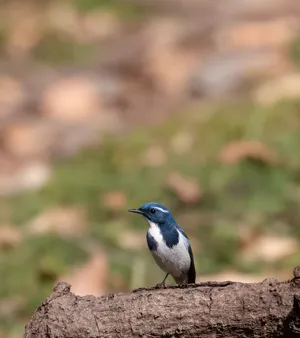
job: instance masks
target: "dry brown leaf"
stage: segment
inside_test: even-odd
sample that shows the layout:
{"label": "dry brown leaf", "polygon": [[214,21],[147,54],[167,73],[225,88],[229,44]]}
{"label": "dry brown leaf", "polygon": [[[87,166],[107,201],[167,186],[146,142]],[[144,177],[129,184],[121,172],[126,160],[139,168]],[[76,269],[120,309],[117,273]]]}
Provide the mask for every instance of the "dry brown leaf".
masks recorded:
{"label": "dry brown leaf", "polygon": [[108,208],[115,210],[122,210],[125,206],[127,202],[127,198],[124,192],[122,191],[113,191],[106,193],[101,199],[101,203]]}
{"label": "dry brown leaf", "polygon": [[191,150],[193,143],[193,138],[191,134],[192,133],[184,132],[179,132],[172,140],[172,147],[174,152],[180,155],[181,155],[188,152],[190,150]]}
{"label": "dry brown leaf", "polygon": [[286,74],[279,78],[268,81],[256,89],[254,93],[254,97],[257,102],[262,105],[266,106],[275,104],[278,101],[285,99],[294,99],[300,97],[300,73],[292,73],[290,74]]}
{"label": "dry brown leaf", "polygon": [[[2,75],[1,77],[0,75],[0,106],[4,107],[3,111],[7,114],[13,110],[19,107],[24,103],[26,95],[25,94],[25,90],[20,82],[13,78],[9,76]],[[3,113],[1,112],[1,114],[5,114]]]}
{"label": "dry brown leaf", "polygon": [[184,90],[185,84],[193,68],[199,59],[199,56],[187,49],[181,48],[176,44],[182,33],[182,24],[181,20],[165,18],[154,18],[149,24],[146,31],[147,46],[145,51],[145,55],[147,64],[147,70],[158,89],[167,95],[175,95],[180,93]]}
{"label": "dry brown leaf", "polygon": [[253,241],[254,242],[262,236],[262,229],[257,227],[253,227],[249,226],[250,225],[246,223],[244,224],[243,224],[238,227],[239,245],[239,246],[241,250],[245,250],[247,248],[252,245]]}
{"label": "dry brown leaf", "polygon": [[81,236],[86,229],[86,212],[83,208],[77,207],[66,207],[64,208],[57,208],[46,211],[40,215],[28,224],[28,228],[30,232],[39,233],[55,232],[63,236]]}
{"label": "dry brown leaf", "polygon": [[277,156],[274,151],[269,148],[264,144],[258,141],[252,140],[241,140],[239,141],[234,141],[224,146],[221,150],[219,154],[219,159],[222,163],[229,164],[234,164],[248,158],[259,160],[266,163],[272,164],[277,162],[278,160]]}
{"label": "dry brown leaf", "polygon": [[25,163],[23,166],[17,165],[13,160],[10,164],[9,162],[4,163],[6,167],[0,175],[0,196],[11,195],[19,192],[24,189],[36,189],[41,187],[47,182],[50,177],[51,173],[51,169],[48,164],[41,161],[30,161],[29,163]]}
{"label": "dry brown leaf", "polygon": [[39,13],[30,13],[32,12],[24,13],[23,11],[23,16],[20,15],[14,23],[12,27],[9,31],[6,41],[6,49],[12,56],[17,58],[26,57],[37,44],[40,40],[42,36],[44,29],[44,24]]}
{"label": "dry brown leaf", "polygon": [[81,32],[78,31],[78,35],[81,33],[81,37],[82,37],[81,41],[89,41],[97,39],[106,39],[114,36],[120,31],[121,27],[120,21],[118,19],[113,13],[102,11],[94,11],[90,13],[85,14],[81,19]]}
{"label": "dry brown leaf", "polygon": [[90,260],[83,265],[75,269],[68,274],[64,276],[60,277],[58,281],[63,281],[68,283],[72,285],[72,290],[75,294],[80,296],[91,295],[99,296],[104,294],[106,289],[107,284],[108,272],[109,267],[107,257],[104,252],[100,251],[94,253]]}
{"label": "dry brown leaf", "polygon": [[67,122],[81,122],[90,118],[99,112],[101,108],[101,99],[95,84],[87,78],[78,76],[64,79],[56,82],[45,91],[41,103],[42,109],[46,115]]}
{"label": "dry brown leaf", "polygon": [[19,244],[21,242],[22,238],[21,232],[15,227],[8,225],[4,226],[0,226],[0,252],[2,248],[15,246]]}
{"label": "dry brown leaf", "polygon": [[167,179],[167,184],[170,189],[177,195],[180,200],[186,203],[193,203],[197,202],[201,199],[202,195],[202,192],[199,186],[197,181],[195,179],[187,177],[179,173],[175,172],[170,174],[169,175]]}
{"label": "dry brown leaf", "polygon": [[164,150],[159,146],[150,146],[146,151],[143,156],[142,161],[142,163],[148,166],[154,167],[158,167],[163,165],[166,161],[166,154]]}
{"label": "dry brown leaf", "polygon": [[298,251],[299,243],[295,238],[284,237],[280,236],[262,236],[256,240],[244,250],[241,253],[243,259],[250,260],[255,260],[260,259],[265,261],[272,262],[294,253]]}
{"label": "dry brown leaf", "polygon": [[23,157],[46,156],[49,152],[54,139],[53,131],[50,130],[49,125],[37,122],[29,123],[17,123],[10,126],[4,131],[3,136],[3,140],[5,149],[10,153],[17,157]]}
{"label": "dry brown leaf", "polygon": [[145,232],[131,231],[127,230],[122,232],[118,236],[118,242],[120,247],[124,249],[132,249],[136,250],[145,248]]}
{"label": "dry brown leaf", "polygon": [[[295,28],[299,27],[299,23],[294,18],[286,17],[273,20],[255,21],[243,22],[231,25],[230,27],[225,27],[218,32],[217,37],[217,42],[220,46],[220,48],[230,48],[236,50],[243,50],[249,48],[253,48],[280,47],[291,42],[296,33]],[[227,44],[223,44],[225,40]]]}

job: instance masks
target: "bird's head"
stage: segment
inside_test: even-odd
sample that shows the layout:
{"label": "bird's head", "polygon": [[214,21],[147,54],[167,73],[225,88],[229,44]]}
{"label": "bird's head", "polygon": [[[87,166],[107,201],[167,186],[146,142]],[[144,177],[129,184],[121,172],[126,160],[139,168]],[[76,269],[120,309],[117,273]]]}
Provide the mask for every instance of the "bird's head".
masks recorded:
{"label": "bird's head", "polygon": [[176,224],[175,220],[170,212],[166,207],[161,204],[153,202],[149,202],[149,203],[144,204],[137,209],[133,209],[127,210],[130,212],[140,214],[145,217],[149,224],[153,223],[154,224],[162,226],[168,224]]}

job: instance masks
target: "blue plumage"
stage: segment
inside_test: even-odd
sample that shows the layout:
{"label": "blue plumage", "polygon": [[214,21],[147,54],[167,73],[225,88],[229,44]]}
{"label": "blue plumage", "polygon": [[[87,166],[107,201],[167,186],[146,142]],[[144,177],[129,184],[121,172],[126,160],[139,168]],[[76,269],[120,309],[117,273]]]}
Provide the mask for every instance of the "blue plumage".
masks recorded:
{"label": "blue plumage", "polygon": [[146,237],[148,246],[150,251],[157,250],[157,243],[154,238],[153,238],[149,232],[147,232]]}
{"label": "blue plumage", "polygon": [[137,209],[131,209],[128,211],[140,214],[148,221],[149,227],[146,237],[148,246],[156,262],[162,270],[168,273],[160,285],[164,285],[166,278],[170,274],[178,284],[189,283],[195,283],[196,274],[195,270],[193,254],[188,237],[180,226],[176,222],[169,210],[164,206],[158,203],[152,202],[143,205]]}
{"label": "blue plumage", "polygon": [[160,231],[166,244],[168,248],[172,248],[178,244],[179,240],[179,234],[175,227],[173,226],[171,227],[160,227]]}

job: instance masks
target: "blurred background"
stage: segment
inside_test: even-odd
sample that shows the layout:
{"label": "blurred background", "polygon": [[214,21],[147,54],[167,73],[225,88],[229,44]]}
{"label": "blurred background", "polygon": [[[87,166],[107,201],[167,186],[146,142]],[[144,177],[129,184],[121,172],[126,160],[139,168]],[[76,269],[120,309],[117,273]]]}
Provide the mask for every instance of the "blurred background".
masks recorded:
{"label": "blurred background", "polygon": [[149,201],[159,201],[167,206],[190,237],[194,251],[198,281],[217,280],[260,281],[268,276],[284,280],[292,278],[292,269],[300,260],[300,2],[293,0],[148,0],[6,0],[0,2],[0,338],[21,337],[26,323],[35,309],[59,280],[71,283],[73,292],[80,295],[130,291],[134,288],[155,285],[164,277],[148,251],[145,239],[147,224],[141,217],[132,215],[126,211]]}

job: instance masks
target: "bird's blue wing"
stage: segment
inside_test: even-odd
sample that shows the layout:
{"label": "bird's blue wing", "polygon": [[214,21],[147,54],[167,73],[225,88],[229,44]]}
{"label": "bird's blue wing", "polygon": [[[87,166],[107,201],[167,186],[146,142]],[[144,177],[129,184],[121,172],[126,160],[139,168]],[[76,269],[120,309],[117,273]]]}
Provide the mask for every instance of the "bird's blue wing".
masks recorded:
{"label": "bird's blue wing", "polygon": [[190,269],[189,267],[188,276],[188,283],[195,283],[196,275],[196,273],[194,263],[194,259],[192,250],[188,237],[182,228],[178,225],[177,224],[177,228],[180,233],[187,239],[188,245],[188,250],[191,260]]}
{"label": "bird's blue wing", "polygon": [[188,237],[182,228],[177,224],[176,226],[179,232],[187,239],[188,239]]}
{"label": "bird's blue wing", "polygon": [[148,231],[146,235],[146,236],[148,247],[150,251],[155,251],[157,248],[157,243],[155,239],[151,235]]}

